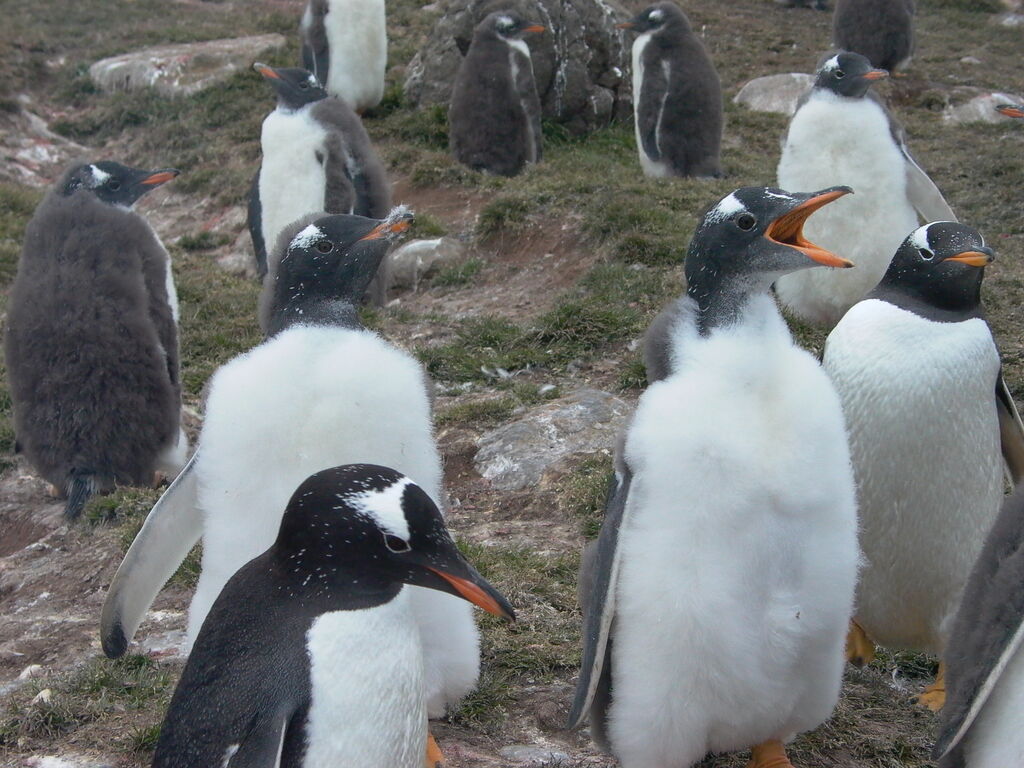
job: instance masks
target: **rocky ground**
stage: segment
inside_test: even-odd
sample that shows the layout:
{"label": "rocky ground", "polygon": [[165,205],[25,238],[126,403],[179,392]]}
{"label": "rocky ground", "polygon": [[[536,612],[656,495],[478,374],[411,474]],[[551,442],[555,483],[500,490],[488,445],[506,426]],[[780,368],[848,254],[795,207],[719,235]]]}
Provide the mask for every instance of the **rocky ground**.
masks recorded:
{"label": "rocky ground", "polygon": [[[385,310],[366,313],[367,322],[420,356],[437,383],[437,435],[445,457],[451,527],[479,569],[510,597],[521,618],[513,628],[484,618],[485,671],[479,691],[435,730],[452,767],[521,765],[610,766],[615,762],[593,750],[585,733],[562,730],[580,657],[575,574],[582,542],[596,532],[614,437],[645,382],[636,346],[645,324],[664,301],[681,290],[681,256],[700,210],[736,185],[772,182],[784,118],[730,103],[745,82],[764,74],[808,71],[828,41],[829,14],[782,7],[768,0],[694,1],[684,4],[722,74],[727,103],[724,180],[650,182],[639,174],[630,124],[612,125],[582,140],[554,121],[545,125],[546,162],[513,181],[487,178],[460,169],[447,158],[444,108],[411,104],[401,91],[410,63],[447,5],[390,2],[391,59],[388,97],[365,121],[395,179],[395,198],[418,211],[414,238],[444,240],[444,258],[430,274],[411,271]],[[274,66],[294,62],[300,0],[238,2],[83,0],[72,4],[8,0],[0,53],[0,290],[12,280],[23,226],[59,167],[73,157],[114,158],[151,167],[177,165],[184,175],[139,205],[172,251],[182,304],[182,353],[188,427],[194,438],[201,423],[201,389],[216,366],[258,341],[243,196],[257,162],[259,122],[271,102],[258,78],[244,70],[255,49],[204,59],[196,80],[224,70],[228,78],[190,95],[171,97],[160,91],[105,93],[88,68],[102,58],[151,46],[265,35],[257,53]],[[13,453],[9,398],[0,396],[0,764],[46,768],[146,765],[182,662],[177,650],[197,563],[195,552],[159,598],[128,659],[109,663],[99,652],[97,622],[106,587],[158,489],[123,489],[89,504],[84,520],[69,527],[42,482]],[[964,220],[981,228],[1000,255],[986,282],[986,300],[1014,395],[1024,394],[1020,301],[1024,291],[1024,124],[968,122],[971,100],[994,91],[1022,94],[1020,11],[991,0],[922,0],[918,19],[919,49],[908,75],[884,90],[908,129],[912,149]],[[934,718],[909,703],[935,669],[932,659],[885,652],[870,668],[848,671],[842,701],[831,721],[797,740],[792,753],[797,766],[880,768],[927,766]],[[745,755],[710,758],[705,765],[739,768]],[[817,350],[822,334],[796,327],[801,342]],[[159,71],[189,89],[194,80],[166,67]]]}

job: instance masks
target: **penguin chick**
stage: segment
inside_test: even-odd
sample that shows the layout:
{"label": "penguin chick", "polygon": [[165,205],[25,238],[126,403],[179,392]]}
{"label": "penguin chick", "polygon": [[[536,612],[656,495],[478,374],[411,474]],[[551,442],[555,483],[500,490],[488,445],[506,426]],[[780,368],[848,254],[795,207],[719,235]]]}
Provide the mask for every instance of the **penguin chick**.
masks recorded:
{"label": "penguin chick", "polygon": [[383,98],[387,57],[386,14],[384,0],[308,0],[300,26],[303,67],[314,74],[330,95],[344,100],[352,109],[359,113],[378,105]]}
{"label": "penguin chick", "polygon": [[1015,493],[1006,500],[973,568],[953,624],[946,653],[948,697],[942,710],[938,738],[933,754],[940,768],[1005,768],[1024,764],[1024,732],[1020,727],[1020,714],[1024,707],[1024,592],[1020,589],[1024,580],[1024,485],[1019,485]]}
{"label": "penguin chick", "polygon": [[205,621],[170,704],[154,755],[153,768],[208,768],[212,766],[278,766],[288,768],[335,766],[376,766],[392,768],[422,768],[427,739],[423,662],[418,629],[404,584],[446,593],[510,620],[515,616],[510,604],[461,556],[430,496],[411,479],[391,469],[373,465],[348,465],[317,472],[302,483],[288,501],[276,539],[268,550],[245,565],[227,582]]}
{"label": "penguin chick", "polygon": [[[201,534],[203,541],[202,571],[189,612],[189,641],[193,641],[219,592],[238,568],[270,546],[280,525],[281,512],[294,487],[313,471],[342,462],[378,461],[414,478],[435,503],[443,504],[442,465],[432,431],[430,381],[414,357],[361,326],[356,301],[394,238],[409,225],[410,213],[399,207],[384,221],[345,215],[315,216],[291,225],[280,241],[288,243],[261,296],[261,318],[268,340],[218,369],[211,381],[203,428],[194,462],[154,507],[111,584],[101,619],[101,639],[107,656],[121,656],[155,596]],[[428,711],[436,718],[475,686],[479,672],[479,638],[468,605],[433,591],[416,589],[409,597],[423,639]]]}
{"label": "penguin chick", "polygon": [[916,8],[913,0],[837,0],[833,18],[832,37],[833,45],[839,49],[860,54],[867,58],[872,66],[892,72],[907,65],[913,52],[914,44],[913,24]]}
{"label": "penguin chick", "polygon": [[674,2],[661,2],[647,8],[631,21],[619,24],[618,28],[631,29],[639,33],[632,47],[635,134],[641,165],[645,174],[654,177],[678,176],[717,177],[722,175],[719,155],[722,132],[722,101],[719,77],[703,44],[693,32],[686,16]]}
{"label": "penguin chick", "polygon": [[145,171],[106,161],[70,167],[40,204],[29,222],[8,309],[5,351],[18,445],[39,474],[67,495],[66,516],[76,519],[90,496],[118,484],[150,485],[157,470],[175,475],[185,462],[189,444],[180,427],[181,393],[179,375],[177,301],[168,254],[147,222],[130,208],[142,195],[178,175],[176,170]]}
{"label": "penguin chick", "polygon": [[[390,185],[385,171],[359,118],[344,101],[329,97],[315,77],[306,70],[293,68],[276,69],[257,63],[253,67],[272,84],[277,94],[277,106],[263,122],[261,139],[262,163],[250,194],[249,227],[256,254],[258,272],[262,277],[274,265],[267,262],[267,254],[279,246],[278,237],[285,227],[305,215],[319,212],[352,214],[372,218],[383,218],[391,208]],[[382,275],[370,289],[371,301],[379,307],[386,303],[386,275]]]}
{"label": "penguin chick", "polygon": [[[993,255],[976,229],[952,222],[935,222],[914,230],[901,244],[879,286],[844,316],[826,340],[823,363],[843,402],[858,492],[861,546],[867,561],[858,586],[856,622],[871,640],[883,646],[943,655],[953,617],[970,571],[1003,500],[1003,454],[1016,480],[1024,475],[1024,441],[1018,414],[1000,373],[1000,359],[979,298],[984,269]],[[939,707],[943,693],[941,676],[921,701]]]}
{"label": "penguin chick", "polygon": [[541,162],[542,156],[541,109],[534,79],[531,56],[523,34],[544,32],[544,27],[527,22],[512,12],[495,12],[484,18],[475,28],[472,41],[456,75],[449,111],[450,148],[456,160],[473,169],[511,177],[521,172],[527,163]]}
{"label": "penguin chick", "polygon": [[837,701],[841,681],[844,637],[852,608],[858,558],[853,480],[839,400],[816,359],[796,346],[770,294],[770,284],[781,274],[822,264],[846,268],[853,265],[807,240],[802,232],[807,217],[851,190],[839,187],[807,195],[750,187],[733,192],[706,213],[692,240],[685,263],[687,294],[676,302],[674,322],[664,325],[671,370],[643,393],[622,444],[599,538],[584,556],[580,579],[584,618],[583,666],[570,716],[570,728],[589,714],[591,734],[627,768],[692,765],[709,753],[754,748],[753,768],[789,766],[782,743],[826,720]]}
{"label": "penguin chick", "polygon": [[857,53],[841,53],[829,57],[818,70],[814,85],[791,120],[778,167],[779,186],[790,189],[805,189],[840,183],[854,188],[857,194],[830,207],[808,224],[808,236],[823,246],[852,260],[858,268],[844,272],[810,270],[781,277],[775,291],[783,305],[804,321],[829,327],[878,283],[906,234],[918,226],[918,213],[927,221],[956,219],[940,192],[908,154],[898,125],[894,123],[880,102],[868,96],[871,84],[888,76],[883,70],[872,69],[867,59]]}

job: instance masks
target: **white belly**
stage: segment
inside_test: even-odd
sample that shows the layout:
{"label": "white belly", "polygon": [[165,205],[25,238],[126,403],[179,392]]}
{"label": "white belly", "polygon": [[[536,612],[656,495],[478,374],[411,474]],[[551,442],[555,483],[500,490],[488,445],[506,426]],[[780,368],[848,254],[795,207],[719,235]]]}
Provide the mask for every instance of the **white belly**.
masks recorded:
{"label": "white belly", "polygon": [[1019,648],[1001,676],[996,686],[967,735],[964,750],[966,768],[1017,768],[1024,765],[1024,673],[1024,648]]}
{"label": "white belly", "polygon": [[650,158],[644,150],[639,124],[638,112],[644,102],[643,87],[644,68],[643,59],[644,50],[649,43],[653,33],[648,32],[638,36],[634,42],[632,49],[633,79],[634,117],[635,135],[640,164],[645,175],[651,177],[666,177],[670,174],[666,164]]}
{"label": "white belly", "polygon": [[641,399],[625,449],[635,473],[620,539],[622,556],[613,641],[613,699],[609,719],[611,743],[624,768],[690,765],[710,751],[731,751],[814,727],[829,716],[839,693],[844,638],[852,604],[858,557],[853,485],[838,399],[811,356],[784,342],[737,338],[735,343],[706,342],[704,350],[689,349],[681,372],[650,387]]}
{"label": "white belly", "polygon": [[879,300],[862,301],[846,315],[828,339],[824,362],[844,405],[858,490],[862,548],[867,561],[858,590],[857,619],[878,644],[940,653],[968,574],[999,509],[1003,493],[1000,441],[994,392],[1000,362],[987,325],[979,319],[953,324],[936,324]]}
{"label": "white belly", "polygon": [[306,750],[302,764],[306,768],[423,768],[427,734],[423,668],[418,631],[408,604],[407,587],[386,605],[356,611],[339,611],[319,616],[307,634],[307,650],[310,660],[311,700],[306,727]]}
{"label": "white belly", "polygon": [[324,20],[329,45],[330,63],[326,88],[328,92],[345,100],[354,110],[363,111],[379,104],[383,96],[387,58],[387,45],[385,15],[385,3],[381,0],[345,0],[341,2],[331,2]]}
{"label": "white belly", "polygon": [[887,118],[879,105],[867,99],[854,100],[815,95],[794,115],[778,167],[778,185],[791,192],[811,192],[831,186],[848,185],[855,193],[832,203],[811,216],[804,228],[806,237],[856,264],[852,269],[813,268],[786,275],[778,280],[775,287],[781,301],[806,320],[823,325],[834,325],[844,313],[878,283],[903,239],[919,225],[917,216],[907,197],[905,158],[890,136]]}
{"label": "white belly", "polygon": [[326,158],[326,132],[322,126],[310,118],[309,107],[292,112],[277,109],[264,120],[261,141],[263,155],[259,179],[259,190],[264,241],[269,257],[273,254],[278,236],[285,227],[303,216],[324,210],[326,183],[325,165],[317,160],[317,151]]}

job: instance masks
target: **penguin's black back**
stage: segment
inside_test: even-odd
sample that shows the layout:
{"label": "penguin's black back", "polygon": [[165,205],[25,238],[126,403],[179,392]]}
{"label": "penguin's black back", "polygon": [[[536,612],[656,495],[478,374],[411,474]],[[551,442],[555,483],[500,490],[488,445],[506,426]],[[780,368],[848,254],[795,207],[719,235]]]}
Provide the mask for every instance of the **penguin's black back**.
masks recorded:
{"label": "penguin's black back", "polygon": [[[518,174],[528,162],[529,118],[523,106],[521,94],[513,78],[509,61],[510,46],[492,33],[476,33],[456,76],[449,111],[450,146],[453,154],[458,161],[473,169],[509,176]],[[535,82],[530,74],[528,85],[533,90],[532,99],[537,100]],[[531,65],[521,57],[520,70]]]}
{"label": "penguin's black back", "polygon": [[115,482],[142,484],[151,482],[158,453],[177,437],[180,408],[177,328],[168,303],[165,278],[166,255],[149,226],[135,213],[103,203],[86,189],[64,196],[59,185],[41,202],[28,226],[18,270],[10,295],[5,351],[18,441],[28,459],[43,477],[63,490],[72,476],[92,475],[98,488]]}
{"label": "penguin's black back", "polygon": [[913,19],[915,11],[914,0],[837,0],[833,18],[833,42],[840,49],[858,53],[866,57],[874,67],[892,71],[910,57],[913,50]]}

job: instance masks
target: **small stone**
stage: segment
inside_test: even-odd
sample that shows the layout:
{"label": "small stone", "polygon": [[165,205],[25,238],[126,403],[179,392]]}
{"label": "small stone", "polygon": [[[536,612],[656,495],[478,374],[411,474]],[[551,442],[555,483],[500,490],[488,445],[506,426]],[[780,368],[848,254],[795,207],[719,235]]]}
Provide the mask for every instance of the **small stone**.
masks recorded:
{"label": "small stone", "polygon": [[17,676],[19,680],[26,680],[42,676],[45,672],[44,668],[38,664],[32,664],[23,669],[21,673]]}
{"label": "small stone", "polygon": [[463,258],[465,251],[464,244],[450,236],[436,239],[426,240],[414,240],[404,244],[389,255],[390,279],[390,287],[396,289],[417,288],[420,280],[435,272],[442,267]]}
{"label": "small stone", "polygon": [[783,73],[756,78],[746,83],[735,96],[733,101],[756,111],[770,112],[791,115],[795,113],[798,102],[805,92],[810,89],[814,81],[814,75],[802,73]]}
{"label": "small stone", "polygon": [[89,69],[90,79],[104,91],[137,91],[152,87],[165,96],[184,96],[191,95],[225,79],[236,72],[247,69],[260,54],[268,50],[282,48],[286,42],[283,35],[271,34],[194,43],[153,47],[112,57],[95,62]]}
{"label": "small stone", "polygon": [[52,697],[52,690],[47,688],[42,690],[29,702],[34,705],[50,702]]}
{"label": "small stone", "polygon": [[964,56],[959,60],[961,64],[968,65],[978,65],[983,64],[981,60],[975,57],[971,56]]}
{"label": "small stone", "polygon": [[499,750],[499,756],[516,763],[537,766],[544,766],[568,761],[569,755],[563,752],[524,745],[510,745]]}
{"label": "small stone", "polygon": [[1002,26],[1010,28],[1016,28],[1024,25],[1024,15],[1016,13],[1008,13],[1001,16],[998,23]]}

